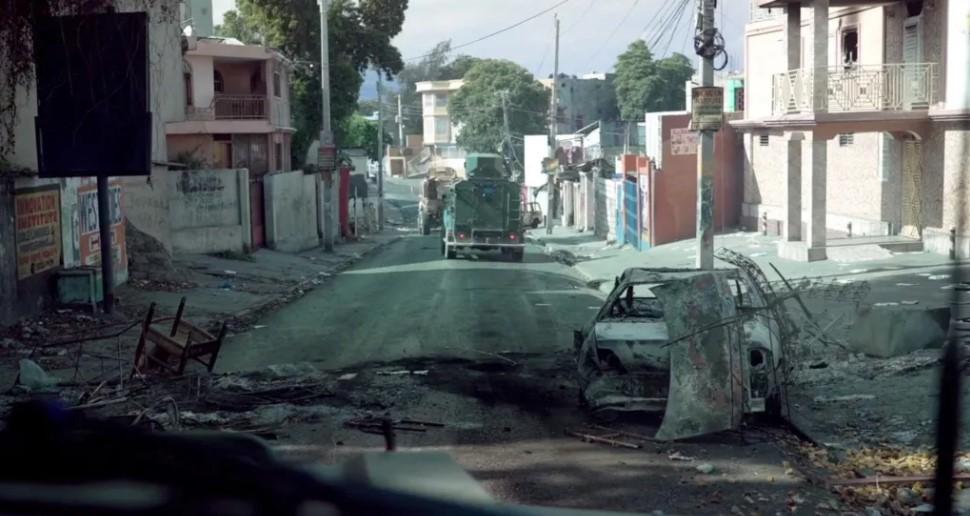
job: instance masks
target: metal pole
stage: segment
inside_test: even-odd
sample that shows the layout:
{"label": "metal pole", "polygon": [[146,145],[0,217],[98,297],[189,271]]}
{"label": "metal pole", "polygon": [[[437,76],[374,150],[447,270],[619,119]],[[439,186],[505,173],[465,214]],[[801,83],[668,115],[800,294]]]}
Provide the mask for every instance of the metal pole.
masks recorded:
{"label": "metal pole", "polygon": [[503,90],[499,92],[502,102],[504,132],[503,139],[505,147],[504,152],[506,160],[511,164],[512,158],[512,142],[510,133],[508,113],[508,90]]}
{"label": "metal pole", "polygon": [[[696,236],[698,248],[696,262],[697,268],[707,270],[713,269],[714,263],[713,251],[714,243],[713,215],[714,209],[714,132],[709,130],[702,130],[700,136],[700,146],[697,165],[698,172],[697,219]],[[703,34],[708,38],[714,27],[714,12],[715,0],[703,0],[701,18]],[[713,56],[704,56],[701,61],[701,84],[705,87],[710,87],[714,85],[713,70]]]}
{"label": "metal pole", "polygon": [[[550,137],[549,158],[556,158],[557,141],[556,141],[558,118],[558,78],[559,56],[559,25],[558,14],[554,16],[555,31],[555,42],[554,69],[551,94],[550,121]],[[552,234],[553,230],[555,186],[556,178],[554,174],[547,172],[546,230],[546,234]]]}
{"label": "metal pole", "polygon": [[402,108],[402,100],[401,95],[397,95],[397,112],[398,134],[398,147],[403,149],[405,146],[404,136],[404,132]]}
{"label": "metal pole", "polygon": [[378,76],[377,84],[378,102],[378,199],[378,219],[377,223],[379,231],[383,230],[384,222],[384,181],[383,158],[384,151],[383,134],[384,125],[383,124],[383,95],[382,78]]}
{"label": "metal pole", "polygon": [[332,137],[330,95],[329,58],[329,47],[328,40],[329,36],[328,17],[328,0],[320,0],[320,12],[321,28],[320,32],[321,62],[322,111],[322,128],[320,138],[320,145],[333,143]]}
{"label": "metal pole", "polygon": [[97,180],[97,191],[100,249],[103,296],[103,309],[106,314],[113,314],[113,288],[114,282],[111,225],[111,214],[109,200],[108,176],[98,175]]}
{"label": "metal pole", "polygon": [[[320,27],[322,112],[322,124],[319,139],[319,143],[321,151],[327,146],[332,146],[333,140],[331,121],[329,59],[328,0],[320,0]],[[321,184],[322,190],[321,194],[322,200],[320,208],[322,214],[323,236],[323,247],[326,252],[332,252],[335,239],[333,205],[333,170],[322,170]],[[325,164],[321,162],[321,170]],[[325,154],[322,151],[319,155]]]}

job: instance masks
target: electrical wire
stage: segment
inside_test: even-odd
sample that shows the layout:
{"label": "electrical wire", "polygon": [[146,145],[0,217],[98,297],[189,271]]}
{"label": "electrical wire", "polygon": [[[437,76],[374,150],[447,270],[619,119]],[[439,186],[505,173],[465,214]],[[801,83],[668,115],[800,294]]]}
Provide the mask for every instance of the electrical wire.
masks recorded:
{"label": "electrical wire", "polygon": [[622,17],[619,22],[603,42],[601,46],[585,61],[588,62],[593,62],[598,55],[604,50],[610,41],[629,18],[632,12],[640,2],[640,0],[634,0],[630,7]]}
{"label": "electrical wire", "polygon": [[[684,14],[692,10],[687,6],[694,2],[688,0],[687,4],[685,4],[685,8],[680,11],[678,17],[675,22],[662,52],[661,51],[660,56],[667,56],[670,52],[670,46],[673,40],[681,25],[681,21],[684,17]],[[686,33],[690,33],[689,27],[685,27],[684,30]],[[688,15],[687,20],[691,19]]]}
{"label": "electrical wire", "polygon": [[[546,9],[506,27],[493,32],[471,41],[454,46],[449,49],[452,51],[466,47],[505,32],[521,25],[553,10],[567,3],[572,0],[561,0],[561,1]],[[428,53],[426,54],[405,59],[405,61],[411,61],[425,58],[434,54]]]}

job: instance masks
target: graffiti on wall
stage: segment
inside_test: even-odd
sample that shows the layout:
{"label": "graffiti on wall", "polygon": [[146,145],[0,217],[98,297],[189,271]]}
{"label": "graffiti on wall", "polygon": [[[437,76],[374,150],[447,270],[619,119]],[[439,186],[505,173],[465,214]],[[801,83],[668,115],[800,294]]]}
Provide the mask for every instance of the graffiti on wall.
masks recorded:
{"label": "graffiti on wall", "polygon": [[[96,183],[90,183],[78,187],[78,203],[79,221],[78,225],[79,243],[79,257],[81,265],[88,266],[99,265],[101,261],[98,202]],[[109,209],[111,226],[112,248],[112,257],[116,272],[127,268],[127,259],[121,199],[122,190],[120,181],[112,181],[109,186]]]}
{"label": "graffiti on wall", "polygon": [[59,187],[53,186],[39,188],[27,189],[15,192],[15,200],[17,279],[21,280],[41,272],[58,267],[61,259],[61,228]]}

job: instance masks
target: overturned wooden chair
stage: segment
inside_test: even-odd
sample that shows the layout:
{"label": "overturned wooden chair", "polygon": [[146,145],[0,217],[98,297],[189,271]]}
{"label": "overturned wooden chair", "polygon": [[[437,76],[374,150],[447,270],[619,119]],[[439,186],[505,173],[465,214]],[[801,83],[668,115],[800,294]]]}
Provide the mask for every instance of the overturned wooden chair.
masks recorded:
{"label": "overturned wooden chair", "polygon": [[[227,331],[227,326],[224,321],[217,337],[183,319],[186,298],[182,297],[175,316],[153,319],[155,304],[151,304],[145,317],[134,356],[134,365],[130,376],[146,372],[153,365],[177,375],[182,375],[189,359],[194,360],[204,365],[210,373],[214,366]],[[163,324],[169,321],[172,325]]]}

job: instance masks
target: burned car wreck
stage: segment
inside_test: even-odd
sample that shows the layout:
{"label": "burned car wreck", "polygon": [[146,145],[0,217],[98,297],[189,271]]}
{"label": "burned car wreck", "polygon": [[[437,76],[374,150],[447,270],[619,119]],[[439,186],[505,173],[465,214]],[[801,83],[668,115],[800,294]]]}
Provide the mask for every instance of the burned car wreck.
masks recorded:
{"label": "burned car wreck", "polygon": [[710,270],[630,268],[615,280],[615,286],[594,318],[574,335],[582,403],[597,416],[607,418],[626,411],[663,412],[664,418],[655,437],[659,440],[682,439],[738,427],[744,414],[766,412],[784,415],[784,368],[785,329],[772,305],[773,297],[744,268]]}

